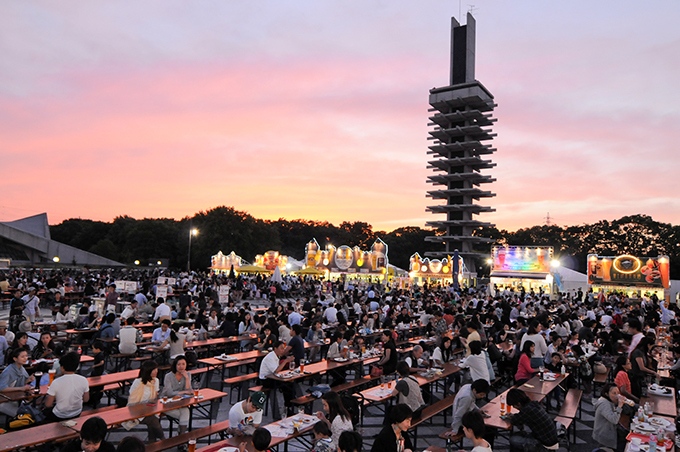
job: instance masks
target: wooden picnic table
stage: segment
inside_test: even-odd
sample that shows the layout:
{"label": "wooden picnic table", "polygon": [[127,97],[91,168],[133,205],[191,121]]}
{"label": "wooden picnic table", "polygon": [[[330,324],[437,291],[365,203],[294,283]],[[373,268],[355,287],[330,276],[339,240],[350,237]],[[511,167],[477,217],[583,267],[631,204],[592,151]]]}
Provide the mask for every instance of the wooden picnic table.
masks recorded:
{"label": "wooden picnic table", "polygon": [[642,405],[647,402],[653,403],[653,413],[657,415],[674,417],[678,415],[678,412],[676,406],[676,401],[675,390],[671,388],[673,392],[671,396],[665,396],[655,395],[648,392],[648,396],[641,398],[640,403]]}
{"label": "wooden picnic table", "polygon": [[524,384],[517,388],[521,390],[526,393],[533,393],[547,395],[551,392],[567,378],[569,375],[568,373],[564,376],[558,375],[554,381],[547,381],[545,380],[541,381],[538,376],[534,376],[528,381]]}
{"label": "wooden picnic table", "polygon": [[0,452],[6,452],[23,449],[51,442],[61,442],[76,438],[80,435],[72,428],[65,427],[60,422],[55,422],[31,427],[23,430],[10,432],[0,435]]}
{"label": "wooden picnic table", "polygon": [[[396,381],[390,381],[378,386],[361,391],[361,393],[366,400],[375,403],[380,403],[385,402],[392,398],[392,392],[396,385]],[[428,371],[422,372],[416,375],[415,376],[420,386],[426,385],[447,377],[461,370],[458,366],[452,363],[445,363],[441,373],[432,373]]]}
{"label": "wooden picnic table", "polygon": [[79,433],[84,422],[91,417],[98,416],[102,418],[109,426],[113,425],[117,425],[130,420],[142,418],[180,408],[187,407],[191,408],[197,404],[216,401],[228,395],[229,394],[208,388],[200,389],[200,395],[203,397],[198,399],[192,397],[183,398],[175,402],[161,403],[159,400],[147,403],[142,403],[99,413],[91,415],[84,414],[75,419],[76,423],[72,428]]}

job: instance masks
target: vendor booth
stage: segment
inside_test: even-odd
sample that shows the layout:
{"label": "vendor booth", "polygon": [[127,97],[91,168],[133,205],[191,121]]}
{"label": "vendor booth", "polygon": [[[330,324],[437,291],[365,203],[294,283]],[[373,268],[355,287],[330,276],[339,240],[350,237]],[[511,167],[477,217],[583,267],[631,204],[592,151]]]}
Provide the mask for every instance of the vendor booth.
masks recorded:
{"label": "vendor booth", "polygon": [[591,253],[587,258],[588,283],[595,293],[622,292],[632,299],[640,299],[644,296],[649,297],[654,294],[661,300],[670,301],[669,257],[664,255],[653,257],[638,257],[630,255],[608,256],[599,256]]}
{"label": "vendor booth", "polygon": [[287,272],[288,256],[280,255],[278,251],[274,251],[270,250],[262,255],[255,256],[255,260],[254,264],[258,266],[266,269],[273,272],[278,266],[281,273]]}
{"label": "vendor booth", "polygon": [[312,268],[323,271],[327,278],[358,278],[373,282],[384,282],[388,269],[387,245],[378,238],[373,244],[370,251],[361,250],[358,246],[351,248],[345,245],[337,247],[328,244],[323,251],[314,238],[306,247],[305,260],[306,268]]}
{"label": "vendor booth", "polygon": [[458,257],[458,267],[454,266],[454,256],[449,256],[442,260],[436,259],[422,258],[417,252],[410,257],[410,268],[409,275],[414,284],[422,284],[426,282],[429,284],[439,284],[443,286],[448,285],[453,283],[454,277],[457,279],[459,286],[463,285],[464,280],[469,279],[471,275],[464,264],[462,257]]}
{"label": "vendor booth", "polygon": [[211,256],[211,264],[210,269],[211,273],[216,274],[228,274],[232,268],[237,272],[241,266],[243,262],[241,257],[237,255],[232,251],[229,255],[225,255],[220,251],[215,255]]}
{"label": "vendor booth", "polygon": [[521,246],[494,246],[492,249],[490,279],[489,286],[492,296],[502,292],[507,288],[517,293],[521,292],[523,287],[525,292],[529,293],[533,291],[536,294],[542,293],[550,296],[554,295],[554,278],[551,272],[551,266],[553,259],[553,247]]}

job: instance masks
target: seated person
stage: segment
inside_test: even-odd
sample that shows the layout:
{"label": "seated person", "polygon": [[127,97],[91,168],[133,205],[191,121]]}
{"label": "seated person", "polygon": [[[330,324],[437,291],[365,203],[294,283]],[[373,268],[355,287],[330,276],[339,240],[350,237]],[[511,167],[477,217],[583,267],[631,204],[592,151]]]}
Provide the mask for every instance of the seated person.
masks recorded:
{"label": "seated person", "polygon": [[65,445],[60,452],[116,452],[115,446],[105,440],[107,433],[107,424],[101,417],[93,417],[86,420],[82,426],[79,439],[73,440]]}
{"label": "seated person", "polygon": [[410,375],[410,366],[404,361],[400,361],[397,366],[397,371],[400,377],[393,390],[391,395],[397,397],[397,403],[399,404],[403,403],[409,406],[413,412],[413,418],[418,419],[425,405],[421,389],[419,384],[416,378]]}
{"label": "seated person", "polygon": [[462,433],[462,419],[464,414],[470,411],[477,410],[476,401],[485,397],[489,391],[490,385],[486,380],[480,379],[470,384],[463,385],[457,393],[453,403],[453,415],[451,427],[453,434]]}
{"label": "seated person", "polygon": [[531,450],[541,450],[540,448],[552,450],[557,450],[559,445],[555,423],[553,419],[548,415],[539,402],[532,401],[524,392],[516,388],[512,388],[508,393],[507,398],[507,404],[518,410],[519,413],[511,415],[509,422],[514,426],[520,428],[526,425],[531,429],[531,432],[524,435],[514,434],[510,437],[510,452],[517,452]]}
{"label": "seated person", "polygon": [[45,402],[45,406],[52,409],[46,413],[47,422],[55,422],[75,418],[81,414],[84,402],[88,402],[90,397],[88,380],[84,377],[75,373],[80,363],[80,355],[74,352],[66,353],[60,360],[60,363],[63,374],[61,377],[55,379],[49,387]]}
{"label": "seated person", "polygon": [[266,402],[266,395],[261,391],[256,391],[246,399],[233,405],[229,412],[229,422],[230,428],[233,434],[238,436],[243,435],[252,435],[255,429],[259,427],[262,421],[262,411]]}
{"label": "seated person", "polygon": [[471,411],[464,414],[462,419],[463,431],[465,437],[472,441],[473,445],[472,452],[492,452],[492,448],[488,441],[484,439],[485,431],[485,424],[484,419],[480,412],[476,411]]}

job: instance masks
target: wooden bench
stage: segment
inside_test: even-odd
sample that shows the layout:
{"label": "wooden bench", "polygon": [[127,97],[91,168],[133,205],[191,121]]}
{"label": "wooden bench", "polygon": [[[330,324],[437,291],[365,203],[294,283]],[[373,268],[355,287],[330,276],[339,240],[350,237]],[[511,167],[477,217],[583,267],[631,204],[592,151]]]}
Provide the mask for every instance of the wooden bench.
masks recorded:
{"label": "wooden bench", "polygon": [[445,431],[439,434],[439,438],[445,439],[447,442],[451,442],[454,444],[458,445],[459,449],[463,447],[463,440],[466,436],[462,433],[454,432],[450,428]]}
{"label": "wooden bench", "polygon": [[[555,420],[559,421],[566,427],[568,432],[570,426],[574,426],[572,430],[573,434],[574,442],[576,441],[576,429],[575,420],[578,412],[579,420],[581,417],[581,404],[582,390],[576,389],[569,389],[569,390],[565,397],[562,407]],[[567,434],[567,440],[569,435]]]}
{"label": "wooden bench", "polygon": [[570,450],[571,441],[569,439],[569,429],[572,424],[574,425],[573,433],[574,435],[574,442],[576,441],[575,420],[571,418],[561,417],[563,416],[556,416],[555,421],[559,422],[564,425],[567,432],[566,436],[567,442],[567,449]]}
{"label": "wooden bench", "polygon": [[[342,392],[359,387],[380,379],[382,377],[373,377],[369,376],[360,377],[348,382],[331,387],[331,391],[332,390],[338,393]],[[313,402],[316,398],[313,395],[309,394],[297,398],[292,400],[291,403],[294,405],[306,405]]]}
{"label": "wooden bench", "polygon": [[[239,385],[238,396],[240,401],[242,398],[242,391],[243,385],[252,380],[255,380],[259,378],[259,372],[254,372],[249,374],[241,375],[234,377],[226,378],[223,382],[229,385],[231,390],[231,395],[235,392],[233,389],[234,385]],[[230,403],[234,404],[233,403],[230,394]]]}
{"label": "wooden bench", "polygon": [[208,437],[208,444],[210,444],[210,436],[218,434],[224,439],[222,433],[229,428],[229,419],[221,422],[197,429],[181,434],[159,441],[146,445],[146,452],[158,452],[182,445],[188,442],[189,439],[193,438],[197,439]]}
{"label": "wooden bench", "polygon": [[444,416],[444,425],[447,425],[446,414],[447,410],[452,407],[455,395],[450,395],[433,404],[429,405],[423,409],[419,418],[411,421],[411,429],[414,433],[413,447],[417,449],[418,426],[426,421],[430,420],[439,414],[443,412]]}

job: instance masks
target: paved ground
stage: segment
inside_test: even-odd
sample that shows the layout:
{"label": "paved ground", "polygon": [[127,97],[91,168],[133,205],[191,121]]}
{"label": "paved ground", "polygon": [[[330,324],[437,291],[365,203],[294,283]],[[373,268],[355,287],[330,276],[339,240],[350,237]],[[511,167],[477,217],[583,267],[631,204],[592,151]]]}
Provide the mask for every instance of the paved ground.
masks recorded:
{"label": "paved ground", "polygon": [[[571,445],[571,451],[578,452],[590,452],[598,447],[591,438],[593,423],[594,410],[590,400],[584,400],[582,406],[582,417],[576,421],[577,442]],[[431,424],[425,424],[419,427],[417,450],[422,450],[431,445],[445,447],[445,441],[437,437],[441,432],[448,428],[448,425],[444,425],[442,416],[437,416]],[[364,425],[358,428],[365,441],[364,450],[369,451],[373,443],[373,439],[379,432],[382,427],[383,415],[376,407],[369,407],[364,414]],[[135,435],[144,440],[146,439],[145,426],[128,432],[120,428],[110,433],[109,439],[116,444],[124,437],[131,434]],[[228,413],[231,405],[226,397],[220,404],[215,423],[228,419]],[[500,436],[496,439],[493,449],[495,451],[504,451],[509,450],[507,437]],[[291,442],[288,448],[290,452],[305,450],[299,443]],[[195,420],[194,429],[208,425],[208,420]],[[210,387],[217,388],[220,382],[216,374],[210,383]],[[263,424],[271,423],[273,420],[270,412],[265,418]],[[0,311],[0,319],[7,319],[8,311]],[[321,403],[317,400],[314,404],[314,411],[321,409]],[[471,444],[467,439],[464,445],[465,449],[470,450]],[[560,452],[564,452],[567,443],[563,443]],[[435,393],[435,397],[442,398],[442,393]],[[198,443],[199,448],[205,444]],[[450,424],[450,415],[447,420]],[[164,428],[167,423],[163,421]],[[307,389],[306,385],[303,390]]]}

